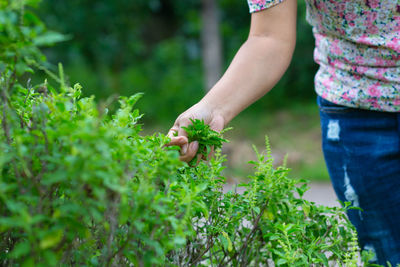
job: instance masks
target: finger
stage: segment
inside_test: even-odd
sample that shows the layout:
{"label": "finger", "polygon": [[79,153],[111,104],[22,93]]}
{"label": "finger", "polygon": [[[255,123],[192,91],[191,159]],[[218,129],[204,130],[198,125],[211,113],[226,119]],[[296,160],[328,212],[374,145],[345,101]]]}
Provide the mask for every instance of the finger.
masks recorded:
{"label": "finger", "polygon": [[182,146],[188,143],[188,138],[184,136],[180,136],[178,137],[172,137],[170,141],[166,146],[171,146],[175,145],[178,146]]}
{"label": "finger", "polygon": [[197,155],[196,166],[199,165],[199,164],[204,157],[202,154],[199,154]]}
{"label": "finger", "polygon": [[[186,127],[191,123],[189,119],[182,119],[179,121],[178,136],[181,136],[187,138],[187,132],[181,127]],[[187,141],[182,147],[181,151],[181,155],[185,157],[189,148],[189,145]],[[183,160],[187,162],[188,162],[192,159],[188,160]],[[189,155],[190,157],[193,152],[192,152]],[[197,153],[194,153],[193,158],[194,156]],[[197,152],[197,149],[196,150]]]}
{"label": "finger", "polygon": [[215,151],[214,146],[211,146],[208,151],[207,147],[206,149],[205,147],[203,151],[204,153],[201,154],[201,159],[205,160],[206,161],[210,160],[213,156]]}
{"label": "finger", "polygon": [[168,137],[172,139],[172,138],[177,136],[179,128],[178,126],[174,125],[169,131],[167,135]]}
{"label": "finger", "polygon": [[214,156],[214,152],[215,152],[214,146],[213,145],[210,149],[210,152],[207,157],[208,157],[208,160],[212,158]]}
{"label": "finger", "polygon": [[188,145],[187,152],[183,155],[180,157],[180,160],[187,162],[190,162],[195,156],[197,152],[198,148],[199,145],[197,141],[193,141],[195,142],[192,142]]}
{"label": "finger", "polygon": [[178,136],[187,136],[187,133],[183,127],[186,127],[191,124],[191,121],[188,119],[181,119],[179,122],[178,132]]}
{"label": "finger", "polygon": [[188,147],[188,141],[187,137],[183,136],[179,136],[181,137],[172,137],[169,143],[164,146],[180,146],[180,155],[185,155],[187,151]]}

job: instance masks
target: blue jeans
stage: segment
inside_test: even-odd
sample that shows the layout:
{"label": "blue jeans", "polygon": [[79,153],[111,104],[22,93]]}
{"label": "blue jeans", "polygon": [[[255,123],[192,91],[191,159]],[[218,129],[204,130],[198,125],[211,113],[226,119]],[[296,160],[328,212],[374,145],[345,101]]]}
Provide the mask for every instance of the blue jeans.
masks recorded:
{"label": "blue jeans", "polygon": [[320,110],[322,133],[322,145],[325,159],[334,189],[339,200],[352,202],[353,206],[359,207],[364,211],[352,210],[348,212],[349,218],[358,231],[360,248],[374,251],[376,255],[376,263],[386,265],[387,260],[394,266],[400,262],[400,113],[379,112],[340,106],[318,97],[318,103]]}

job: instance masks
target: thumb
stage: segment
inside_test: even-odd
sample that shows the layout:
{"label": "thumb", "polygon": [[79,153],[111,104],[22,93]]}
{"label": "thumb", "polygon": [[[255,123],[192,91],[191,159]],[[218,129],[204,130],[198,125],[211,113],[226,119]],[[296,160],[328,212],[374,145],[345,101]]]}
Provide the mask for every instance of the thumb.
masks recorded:
{"label": "thumb", "polygon": [[177,131],[178,135],[179,136],[183,136],[187,137],[187,133],[185,129],[184,130],[184,126],[185,128],[189,126],[189,125],[193,123],[189,120],[191,119],[181,119],[179,122],[178,133]]}

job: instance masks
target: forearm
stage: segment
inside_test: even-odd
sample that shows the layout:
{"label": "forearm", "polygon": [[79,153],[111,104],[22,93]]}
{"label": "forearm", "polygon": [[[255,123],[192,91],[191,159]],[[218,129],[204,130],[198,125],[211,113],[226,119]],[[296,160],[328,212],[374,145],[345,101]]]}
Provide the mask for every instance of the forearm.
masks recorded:
{"label": "forearm", "polygon": [[215,131],[221,131],[237,114],[269,91],[280,79],[289,65],[295,45],[296,33],[296,16],[297,0],[286,0],[281,3],[258,12],[252,13],[250,31],[248,40],[244,43],[237,53],[228,69],[223,76],[202,100],[198,103],[179,115],[168,134],[171,138],[170,145],[178,145],[182,147],[181,154],[181,160],[189,162],[195,155],[199,145],[195,142],[189,143],[184,127],[190,124],[192,119],[201,119]]}
{"label": "forearm", "polygon": [[294,47],[294,41],[290,40],[282,40],[273,36],[250,36],[240,49],[236,55],[228,69],[219,81],[201,101],[211,108],[214,112],[222,116],[226,124],[248,106],[267,93],[279,80],[287,69],[291,59]]}
{"label": "forearm", "polygon": [[250,31],[248,40],[242,46],[237,53],[230,66],[221,79],[200,102],[206,107],[216,116],[222,116],[224,120],[225,125],[244,109],[268,92],[279,80],[286,70],[290,62],[296,42],[296,14],[297,4],[296,0],[286,0],[281,3],[271,8],[258,12],[252,14]]}

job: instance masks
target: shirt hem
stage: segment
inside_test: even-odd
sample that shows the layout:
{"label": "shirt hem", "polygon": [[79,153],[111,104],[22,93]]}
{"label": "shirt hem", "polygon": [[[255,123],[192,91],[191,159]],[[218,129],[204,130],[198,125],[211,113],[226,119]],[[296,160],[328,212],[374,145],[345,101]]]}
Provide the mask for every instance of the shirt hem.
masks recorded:
{"label": "shirt hem", "polygon": [[[335,104],[358,109],[377,111],[383,112],[398,113],[400,112],[400,106],[391,108],[376,108],[370,105],[363,105],[362,102],[358,101],[359,105],[353,104],[352,102],[344,100],[342,97],[327,90],[328,91],[323,91],[319,90],[316,88],[315,90],[316,94],[322,98]],[[386,101],[378,100],[376,101],[379,105],[388,107],[388,105],[384,103],[390,102],[391,101]],[[340,100],[342,101],[337,101]]]}
{"label": "shirt hem", "polygon": [[[272,7],[277,5],[281,3],[286,0],[276,0],[269,2],[262,5],[263,6],[258,6],[254,8],[253,9],[250,5],[249,9],[249,13],[253,13],[261,11]],[[252,0],[248,0],[250,1]]]}

